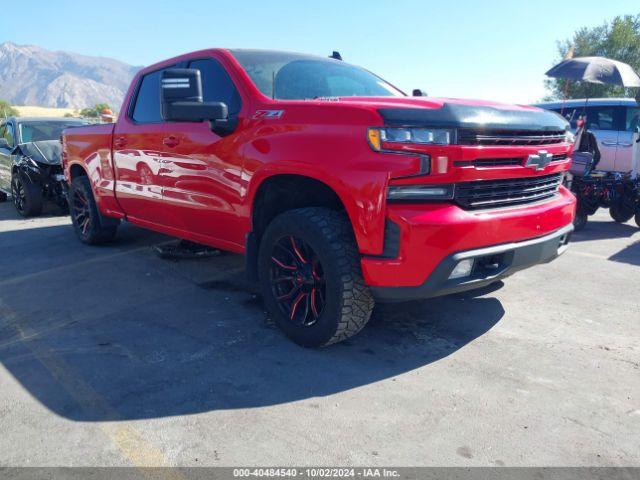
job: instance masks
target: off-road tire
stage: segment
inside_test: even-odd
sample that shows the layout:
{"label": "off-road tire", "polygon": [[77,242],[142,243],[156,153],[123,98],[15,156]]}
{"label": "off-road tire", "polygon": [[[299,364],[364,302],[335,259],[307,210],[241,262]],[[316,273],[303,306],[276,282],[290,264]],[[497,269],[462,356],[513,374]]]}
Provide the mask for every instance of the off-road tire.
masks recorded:
{"label": "off-road tire", "polygon": [[[70,186],[69,193],[69,207],[72,223],[77,236],[81,242],[90,245],[104,244],[112,241],[116,233],[119,222],[115,219],[105,217],[100,213],[94,198],[89,179],[87,176],[80,176],[73,179]],[[81,207],[85,209],[82,216],[79,211]]]}
{"label": "off-road tire", "polygon": [[615,202],[610,205],[609,211],[611,218],[617,223],[625,223],[629,221],[634,215],[634,210],[624,205],[620,202]]}
{"label": "off-road tire", "polygon": [[14,172],[11,179],[11,191],[16,210],[22,217],[31,217],[40,215],[43,208],[43,192],[41,186],[32,182],[26,175],[18,172]]}
{"label": "off-road tire", "polygon": [[573,223],[574,227],[574,231],[578,232],[579,231],[583,230],[586,225],[588,221],[588,215],[585,211],[580,208],[577,208]]}
{"label": "off-road tire", "polygon": [[[342,341],[358,333],[369,321],[374,305],[374,299],[362,276],[359,254],[349,220],[345,214],[325,208],[309,207],[289,211],[279,215],[268,225],[260,242],[258,258],[258,270],[260,286],[265,304],[272,317],[285,334],[296,343],[305,347],[321,347]],[[307,244],[312,250],[321,266],[323,274],[323,284],[325,289],[324,306],[315,323],[308,325],[297,325],[283,312],[274,292],[272,280],[273,257],[277,242],[292,236]]]}

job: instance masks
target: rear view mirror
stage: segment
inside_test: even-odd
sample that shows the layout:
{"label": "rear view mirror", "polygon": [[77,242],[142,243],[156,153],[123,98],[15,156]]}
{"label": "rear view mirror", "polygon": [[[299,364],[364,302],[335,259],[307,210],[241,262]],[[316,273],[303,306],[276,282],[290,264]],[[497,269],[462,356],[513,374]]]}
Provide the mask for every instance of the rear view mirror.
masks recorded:
{"label": "rear view mirror", "polygon": [[424,97],[428,96],[427,92],[421,89],[414,89],[412,92],[412,96],[416,97],[420,97],[424,96]]}
{"label": "rear view mirror", "polygon": [[202,85],[200,71],[196,69],[169,69],[162,72],[161,80],[161,100],[162,118],[167,121],[184,122],[196,122],[211,121],[213,129],[217,122],[224,123],[228,118],[228,112],[227,105],[222,102],[203,102]]}

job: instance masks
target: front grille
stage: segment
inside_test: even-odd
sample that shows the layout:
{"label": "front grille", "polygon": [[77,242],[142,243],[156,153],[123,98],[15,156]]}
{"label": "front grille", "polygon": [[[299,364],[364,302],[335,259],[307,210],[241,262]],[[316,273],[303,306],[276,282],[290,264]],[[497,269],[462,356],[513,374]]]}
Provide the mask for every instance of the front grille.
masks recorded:
{"label": "front grille", "polygon": [[460,129],[458,132],[458,143],[462,145],[542,145],[561,143],[565,141],[565,131],[542,131],[520,130],[497,130],[475,129]]}
{"label": "front grille", "polygon": [[513,166],[517,166],[522,165],[525,159],[524,157],[517,157],[513,158],[486,158],[473,160],[463,161],[454,161],[454,166],[463,166],[486,167],[494,167]]}
{"label": "front grille", "polygon": [[455,202],[465,209],[476,209],[502,207],[536,202],[554,196],[557,191],[562,179],[562,174],[553,174],[544,176],[510,179],[466,182],[455,185]]}
{"label": "front grille", "polygon": [[[469,166],[486,168],[512,166],[523,166],[527,158],[528,157],[514,157],[510,158],[484,158],[472,160],[457,160],[453,162],[455,167],[465,167]],[[561,161],[567,159],[567,154],[555,154],[552,161]]]}

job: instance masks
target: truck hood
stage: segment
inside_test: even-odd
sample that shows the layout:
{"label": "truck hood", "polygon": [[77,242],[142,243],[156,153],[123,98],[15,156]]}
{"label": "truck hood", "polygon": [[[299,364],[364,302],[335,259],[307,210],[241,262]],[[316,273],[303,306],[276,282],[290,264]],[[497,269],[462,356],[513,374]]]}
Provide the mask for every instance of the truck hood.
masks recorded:
{"label": "truck hood", "polygon": [[46,141],[28,142],[19,145],[19,148],[23,155],[29,157],[33,160],[39,163],[49,165],[57,165],[61,164],[61,145],[59,140],[48,140]]}
{"label": "truck hood", "polygon": [[353,105],[360,105],[365,108],[374,109],[381,115],[386,125],[393,126],[420,126],[470,128],[548,131],[561,131],[569,129],[569,123],[559,115],[553,112],[530,106],[514,105],[476,100],[421,97],[340,97],[337,102]]}

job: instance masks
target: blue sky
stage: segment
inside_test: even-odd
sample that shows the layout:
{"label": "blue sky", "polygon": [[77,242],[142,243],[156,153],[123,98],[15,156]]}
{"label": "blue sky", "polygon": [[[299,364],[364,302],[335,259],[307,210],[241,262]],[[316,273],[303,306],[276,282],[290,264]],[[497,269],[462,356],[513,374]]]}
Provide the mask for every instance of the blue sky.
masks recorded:
{"label": "blue sky", "polygon": [[0,41],[39,45],[49,49],[112,57],[137,65],[145,65],[181,53],[214,46],[282,49],[327,55],[338,49],[347,61],[366,67],[407,91],[420,87],[433,96],[469,97],[523,103],[536,101],[544,95],[544,71],[551,67],[556,56],[556,41],[569,37],[580,27],[597,25],[618,15],[640,13],[639,0],[524,1],[520,0],[376,1],[353,0],[306,2],[302,0],[187,1],[110,0],[97,2],[21,0],[16,13],[25,21],[5,22],[0,30]]}

